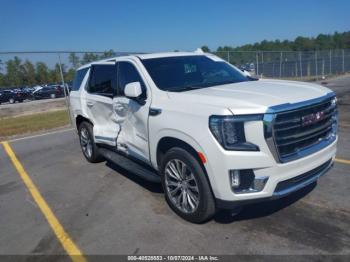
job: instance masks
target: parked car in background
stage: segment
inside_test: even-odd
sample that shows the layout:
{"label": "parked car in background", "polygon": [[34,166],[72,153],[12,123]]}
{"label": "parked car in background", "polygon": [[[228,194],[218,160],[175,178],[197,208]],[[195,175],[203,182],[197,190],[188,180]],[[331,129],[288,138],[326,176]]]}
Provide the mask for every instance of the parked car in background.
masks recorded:
{"label": "parked car in background", "polygon": [[11,90],[0,90],[0,104],[3,103],[7,103],[7,102],[12,104],[16,102],[23,102],[24,99],[23,98],[22,94],[19,92],[18,92]]}
{"label": "parked car in background", "polygon": [[11,90],[19,97],[21,97],[22,101],[27,100],[31,100],[32,98],[32,91],[27,89],[27,87],[22,87],[18,88]]}
{"label": "parked car in background", "polygon": [[64,91],[62,87],[58,85],[52,85],[54,86],[48,86],[42,87],[42,88],[37,90],[32,93],[34,99],[41,99],[50,98],[52,99],[65,96],[64,95]]}

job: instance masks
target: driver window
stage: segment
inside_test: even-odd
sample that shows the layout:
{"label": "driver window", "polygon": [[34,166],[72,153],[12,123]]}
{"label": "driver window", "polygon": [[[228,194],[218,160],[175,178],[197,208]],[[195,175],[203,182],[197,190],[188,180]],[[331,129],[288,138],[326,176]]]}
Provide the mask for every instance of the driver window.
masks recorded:
{"label": "driver window", "polygon": [[128,62],[118,62],[118,96],[124,96],[124,89],[127,84],[133,82],[140,82],[142,90],[142,93],[141,98],[147,99],[146,98],[146,88],[144,83],[139,73],[135,67],[135,66]]}

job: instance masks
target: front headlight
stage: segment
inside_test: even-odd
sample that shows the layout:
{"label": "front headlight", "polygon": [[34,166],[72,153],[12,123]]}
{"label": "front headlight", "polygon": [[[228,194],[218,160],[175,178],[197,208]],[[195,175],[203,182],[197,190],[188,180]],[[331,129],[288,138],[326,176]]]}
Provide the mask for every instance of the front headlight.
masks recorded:
{"label": "front headlight", "polygon": [[227,150],[238,151],[259,151],[259,147],[253,144],[246,141],[244,130],[244,123],[248,121],[259,121],[263,119],[263,115],[242,115],[238,116],[211,116],[209,119],[209,127],[213,135],[223,148]]}

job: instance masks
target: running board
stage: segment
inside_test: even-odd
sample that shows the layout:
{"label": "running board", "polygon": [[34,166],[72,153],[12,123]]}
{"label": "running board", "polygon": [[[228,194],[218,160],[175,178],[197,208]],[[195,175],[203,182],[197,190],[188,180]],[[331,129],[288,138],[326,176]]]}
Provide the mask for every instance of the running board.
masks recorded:
{"label": "running board", "polygon": [[155,170],[153,172],[152,168],[142,164],[136,162],[132,160],[127,157],[108,149],[101,147],[100,146],[99,151],[107,160],[108,160],[129,171],[130,171],[136,175],[150,182],[156,183],[160,183],[161,182],[160,177]]}

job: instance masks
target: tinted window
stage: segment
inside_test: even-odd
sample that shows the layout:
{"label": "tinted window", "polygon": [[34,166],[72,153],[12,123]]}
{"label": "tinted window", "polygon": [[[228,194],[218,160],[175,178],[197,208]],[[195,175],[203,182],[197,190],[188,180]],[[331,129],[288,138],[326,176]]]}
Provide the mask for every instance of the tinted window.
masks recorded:
{"label": "tinted window", "polygon": [[204,56],[187,56],[171,57],[148,59],[141,60],[143,63],[156,85],[162,90],[171,91],[180,91],[189,90],[197,88],[203,88],[218,85],[240,82],[245,81],[249,81],[249,79],[233,67],[222,61],[216,61],[203,55]]}
{"label": "tinted window", "polygon": [[85,69],[78,70],[75,75],[75,77],[73,81],[72,91],[76,91],[79,90],[79,89],[84,78],[89,68],[83,68]]}
{"label": "tinted window", "polygon": [[142,98],[146,98],[146,89],[143,81],[139,73],[135,67],[135,66],[128,62],[119,62],[118,65],[118,95],[120,96],[124,96],[124,89],[127,84],[133,82],[140,82],[142,90],[143,91],[141,96]]}
{"label": "tinted window", "polygon": [[103,95],[112,95],[113,93],[113,86],[115,86],[116,80],[116,69],[115,65],[93,65],[91,71],[89,85],[88,90],[91,94],[92,93]]}

